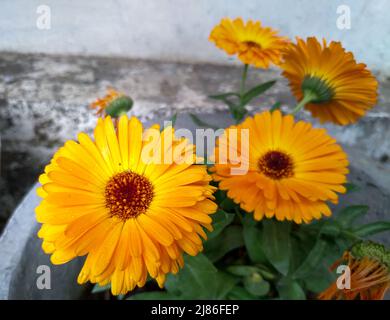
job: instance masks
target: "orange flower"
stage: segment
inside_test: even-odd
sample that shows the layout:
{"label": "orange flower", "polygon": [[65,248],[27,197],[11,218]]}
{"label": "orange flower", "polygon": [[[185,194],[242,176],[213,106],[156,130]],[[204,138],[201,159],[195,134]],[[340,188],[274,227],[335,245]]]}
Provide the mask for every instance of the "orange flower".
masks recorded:
{"label": "orange flower", "polygon": [[305,41],[297,37],[297,43],[290,45],[283,55],[284,61],[280,66],[283,70],[283,74],[289,81],[292,92],[299,102],[305,102],[305,108],[311,112],[314,117],[319,119],[321,123],[326,122],[332,122],[339,125],[347,125],[355,122],[376,104],[378,83],[376,79],[363,63],[357,63],[352,53],[345,51],[340,42],[331,41],[328,45],[324,39],[322,45],[315,37],[310,37]]}
{"label": "orange flower", "polygon": [[345,252],[342,258],[337,261],[331,268],[332,272],[339,264],[347,264],[350,269],[350,289],[338,289],[337,283],[333,283],[330,287],[320,294],[319,299],[326,300],[336,299],[351,300],[357,299],[364,300],[382,300],[386,292],[390,287],[390,252],[382,245],[371,242],[363,242],[354,246],[351,251]]}
{"label": "orange flower", "polygon": [[241,18],[237,18],[233,20],[229,18],[223,18],[219,25],[215,26],[210,35],[209,40],[215,43],[217,47],[224,50],[227,54],[232,55],[237,54],[238,58],[245,64],[249,64],[259,68],[268,68],[270,63],[277,65],[281,62],[282,51],[286,46],[288,42],[286,38],[278,36],[276,31],[268,27],[263,27],[259,21],[248,20],[245,24]]}

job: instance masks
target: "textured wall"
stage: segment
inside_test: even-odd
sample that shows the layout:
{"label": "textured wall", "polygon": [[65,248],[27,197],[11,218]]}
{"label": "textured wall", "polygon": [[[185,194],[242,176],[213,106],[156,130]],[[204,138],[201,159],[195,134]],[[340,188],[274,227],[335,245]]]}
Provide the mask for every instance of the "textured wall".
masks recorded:
{"label": "textured wall", "polygon": [[[225,55],[217,50],[207,40],[210,29],[224,16],[260,19],[266,24],[274,26],[290,37],[314,35],[331,39],[342,40],[345,46],[354,52],[359,60],[363,60],[372,68],[390,73],[390,20],[388,16],[390,1],[386,0],[261,0],[139,0],[119,0],[115,1],[97,0],[72,1],[62,0],[2,0],[0,6],[0,51],[36,52],[73,54],[112,55],[163,60],[223,63],[229,62]],[[51,10],[51,30],[39,30],[36,26],[38,16],[37,9],[39,5],[48,5]],[[336,24],[338,16],[337,9],[339,5],[349,5],[351,12],[351,29],[340,30]]]}

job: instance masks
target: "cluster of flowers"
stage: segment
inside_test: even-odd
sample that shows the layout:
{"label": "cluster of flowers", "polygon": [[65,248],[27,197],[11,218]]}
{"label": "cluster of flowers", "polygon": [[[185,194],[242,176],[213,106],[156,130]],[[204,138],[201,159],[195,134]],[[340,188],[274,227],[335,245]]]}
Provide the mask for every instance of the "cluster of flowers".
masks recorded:
{"label": "cluster of flowers", "polygon": [[[270,28],[261,26],[260,22],[225,19],[212,30],[210,40],[231,55],[236,55],[245,65],[245,72],[249,65],[259,68],[268,68],[271,63],[280,67],[299,103],[293,114],[285,114],[278,110],[267,111],[248,117],[232,128],[249,130],[249,171],[243,175],[232,175],[231,170],[237,163],[218,163],[218,156],[213,167],[197,164],[193,145],[185,139],[175,139],[173,127],[164,128],[158,135],[161,142],[169,135],[173,143],[166,145],[143,139],[148,130],[159,128],[155,125],[146,130],[137,118],[123,115],[113,121],[110,116],[104,116],[106,108],[117,108],[118,98],[130,108],[132,103],[131,99],[114,91],[93,104],[101,115],[94,132],[94,139],[83,133],[79,134],[77,142],[69,141],[58,150],[40,178],[39,196],[43,199],[36,209],[37,221],[43,224],[38,234],[43,240],[43,250],[50,255],[53,264],[63,264],[79,256],[88,256],[78,278],[79,284],[89,281],[103,285],[111,283],[112,294],[124,294],[138,286],[142,288],[150,275],[163,287],[167,273],[177,273],[183,265],[183,253],[195,256],[203,249],[203,239],[208,238],[205,229],[212,231],[212,214],[218,209],[213,194],[217,187],[210,184],[211,180],[218,182],[218,188],[226,190],[229,197],[256,220],[275,218],[280,221],[288,220],[301,224],[332,214],[327,202],[338,203],[338,193],[344,193],[348,166],[347,155],[325,129],[312,127],[310,123],[294,120],[294,113],[304,107],[322,122],[328,121],[340,125],[354,123],[376,104],[378,83],[364,64],[356,63],[353,54],[345,51],[339,42],[321,43],[315,38],[298,39],[293,43]],[[160,155],[171,153],[183,154],[191,150],[192,160],[185,163],[145,163],[140,155],[146,147]],[[376,297],[382,296],[390,284],[388,265],[380,276],[360,287],[360,292],[376,286]],[[379,263],[375,256],[368,258],[349,252],[344,256],[358,273],[363,271],[358,261],[370,266]],[[340,293],[333,286],[322,298],[337,298]],[[234,151],[240,153],[239,143]]]}

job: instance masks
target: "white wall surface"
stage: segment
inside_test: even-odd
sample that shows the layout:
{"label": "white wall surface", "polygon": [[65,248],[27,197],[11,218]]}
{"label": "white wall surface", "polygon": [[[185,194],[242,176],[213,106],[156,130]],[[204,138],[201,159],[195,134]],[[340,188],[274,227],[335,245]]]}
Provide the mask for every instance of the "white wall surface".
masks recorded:
{"label": "white wall surface", "polygon": [[[346,48],[354,52],[357,59],[365,62],[372,68],[390,73],[390,0],[214,0],[81,0],[77,1],[63,0],[0,0],[0,51],[37,52],[64,54],[106,55],[177,61],[196,62],[231,63],[226,55],[214,47],[208,40],[209,31],[224,16],[260,19],[264,24],[279,29],[281,33],[290,37],[315,35],[335,40],[341,40]],[[351,29],[341,30],[336,26],[338,5],[348,5],[351,10]],[[39,15],[36,9],[41,5],[48,5],[51,10],[51,30],[39,30],[36,25]]]}

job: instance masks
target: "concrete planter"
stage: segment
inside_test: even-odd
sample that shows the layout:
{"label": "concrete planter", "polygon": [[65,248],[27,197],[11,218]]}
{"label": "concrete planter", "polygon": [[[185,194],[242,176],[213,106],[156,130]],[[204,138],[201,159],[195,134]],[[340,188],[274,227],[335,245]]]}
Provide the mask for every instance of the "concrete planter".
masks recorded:
{"label": "concrete planter", "polygon": [[[40,200],[36,193],[37,185],[34,185],[12,215],[0,239],[0,299],[81,299],[90,290],[90,286],[79,286],[76,281],[83,262],[83,258],[76,259],[64,265],[55,266],[50,263],[49,256],[44,254],[41,248],[41,241],[36,235],[39,226],[35,219],[34,209]],[[348,148],[347,151],[350,155],[351,167],[350,181],[360,186],[362,190],[340,197],[340,207],[352,204],[369,204],[371,213],[364,219],[371,221],[390,219],[384,215],[390,205],[390,191],[383,187],[387,174],[383,174],[380,167],[375,167],[372,160],[363,152],[356,148]],[[51,271],[51,290],[37,288],[37,280],[40,275],[36,269],[43,264],[49,266]],[[199,117],[205,121],[224,127],[231,121],[226,113],[218,114],[204,114]],[[187,128],[192,130],[196,127],[188,115],[178,117],[177,128]],[[375,238],[389,245],[390,238],[383,235]],[[330,134],[338,134],[331,131]]]}

